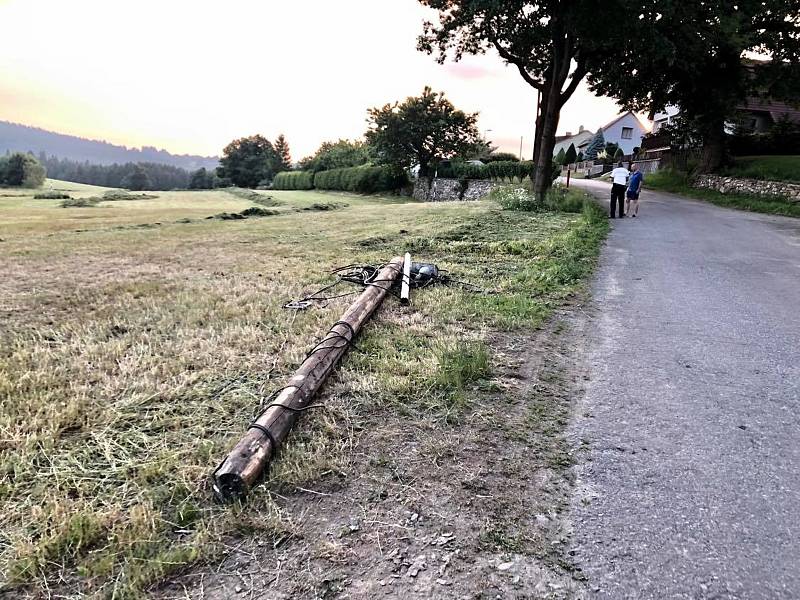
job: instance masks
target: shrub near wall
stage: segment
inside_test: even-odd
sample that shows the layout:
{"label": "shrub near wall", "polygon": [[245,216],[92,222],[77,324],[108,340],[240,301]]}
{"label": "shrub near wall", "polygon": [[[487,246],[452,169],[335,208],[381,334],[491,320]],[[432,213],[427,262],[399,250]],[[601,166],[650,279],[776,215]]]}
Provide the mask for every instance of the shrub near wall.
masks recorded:
{"label": "shrub near wall", "polygon": [[273,189],[280,190],[309,190],[314,188],[314,173],[311,171],[287,171],[276,174],[272,184]]}
{"label": "shrub near wall", "polygon": [[406,185],[407,181],[406,175],[389,166],[360,166],[362,167],[343,168],[316,172],[314,179],[314,185],[317,189],[346,191],[368,193],[396,190]]}

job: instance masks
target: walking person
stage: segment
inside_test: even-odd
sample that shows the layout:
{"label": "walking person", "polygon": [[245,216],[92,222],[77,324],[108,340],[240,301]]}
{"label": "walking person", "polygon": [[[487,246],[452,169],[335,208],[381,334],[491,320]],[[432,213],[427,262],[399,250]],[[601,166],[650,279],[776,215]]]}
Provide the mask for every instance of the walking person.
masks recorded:
{"label": "walking person", "polygon": [[617,211],[617,203],[618,209],[619,218],[623,218],[624,214],[624,204],[625,191],[627,187],[627,181],[630,174],[628,170],[624,167],[621,161],[618,165],[611,173],[613,183],[612,183],[610,207],[610,218],[614,218]]}
{"label": "walking person", "polygon": [[[636,165],[631,163],[630,167],[632,174],[629,180],[626,201],[626,214],[630,217],[636,217],[638,213],[639,203],[639,197],[643,180],[643,175]],[[633,214],[631,214],[631,210],[633,210]]]}

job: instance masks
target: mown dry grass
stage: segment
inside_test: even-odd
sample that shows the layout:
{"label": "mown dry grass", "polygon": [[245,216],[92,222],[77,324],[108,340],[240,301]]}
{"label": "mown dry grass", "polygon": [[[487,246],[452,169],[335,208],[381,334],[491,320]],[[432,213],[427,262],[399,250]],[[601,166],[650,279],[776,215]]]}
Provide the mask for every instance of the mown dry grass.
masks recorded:
{"label": "mown dry grass", "polygon": [[[422,415],[434,421],[454,421],[492,376],[491,332],[537,326],[580,282],[592,266],[606,223],[590,215],[503,212],[490,203],[420,204],[399,199],[302,192],[270,192],[277,215],[242,221],[205,220],[218,212],[241,212],[254,202],[228,192],[160,192],[156,198],[83,208],[59,208],[58,202],[11,195],[23,191],[5,189],[0,207],[0,339],[0,586],[18,597],[63,593],[78,597],[137,598],[186,565],[222,554],[231,535],[263,532],[277,541],[297,534],[297,524],[275,503],[275,491],[335,472],[345,477],[363,416],[379,409]],[[411,311],[389,299],[326,389],[322,399],[330,407],[305,417],[271,471],[271,486],[258,488],[244,509],[218,507],[211,499],[207,478],[271,391],[288,375],[349,302],[346,298],[301,313],[287,312],[282,305],[317,288],[330,268],[352,262],[378,263],[406,250],[493,294],[476,294],[457,287],[429,289],[416,294]],[[74,197],[97,195],[97,191],[64,184]],[[300,210],[334,202],[335,210]]]}

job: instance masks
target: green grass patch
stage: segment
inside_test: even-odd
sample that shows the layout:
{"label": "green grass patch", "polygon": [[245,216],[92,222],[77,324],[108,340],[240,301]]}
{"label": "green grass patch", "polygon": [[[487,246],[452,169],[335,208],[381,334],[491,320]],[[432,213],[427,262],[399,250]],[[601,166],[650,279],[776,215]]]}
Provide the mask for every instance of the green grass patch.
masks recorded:
{"label": "green grass patch", "polygon": [[800,183],[800,156],[787,155],[785,156],[753,156],[737,157],[733,159],[733,164],[725,168],[721,173],[723,175],[740,178],[774,181],[782,181]]}
{"label": "green grass patch", "polygon": [[464,390],[467,385],[489,377],[491,373],[490,358],[488,347],[482,342],[462,342],[441,345],[435,349],[435,354],[438,360],[439,366],[434,382],[436,386],[446,389]]}
{"label": "green grass patch", "polygon": [[669,170],[664,170],[648,175],[645,181],[645,188],[674,193],[709,202],[719,206],[761,213],[795,217],[800,217],[800,203],[792,203],[787,200],[775,199],[752,195],[738,194],[723,194],[714,190],[695,188],[690,185],[690,178],[688,174],[681,172]]}

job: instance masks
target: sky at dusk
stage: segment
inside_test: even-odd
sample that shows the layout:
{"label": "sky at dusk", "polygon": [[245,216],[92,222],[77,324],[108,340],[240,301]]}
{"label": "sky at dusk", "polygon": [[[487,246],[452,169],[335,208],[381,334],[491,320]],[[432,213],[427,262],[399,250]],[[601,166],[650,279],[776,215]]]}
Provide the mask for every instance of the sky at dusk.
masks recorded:
{"label": "sky at dusk", "polygon": [[[295,160],[312,153],[321,141],[361,137],[366,127],[366,109],[420,93],[426,84],[444,93],[459,109],[480,113],[479,126],[500,149],[517,153],[523,135],[523,155],[530,156],[536,95],[513,68],[505,66],[495,53],[440,65],[431,57],[416,51],[416,38],[430,12],[412,0],[296,0],[289,2],[246,0],[135,0],[0,0],[0,119],[130,146],[152,145],[177,153],[215,155],[233,138],[260,133],[273,140],[280,133],[287,135]],[[563,110],[559,134],[582,125],[593,130],[611,120],[620,111],[611,99],[594,97],[582,86]]]}

